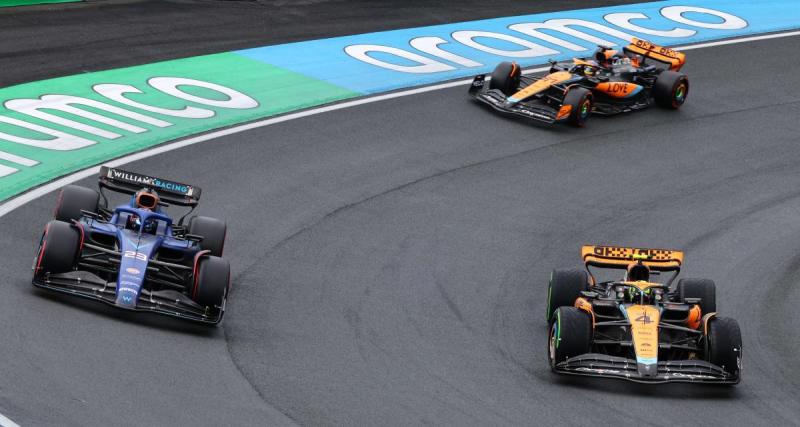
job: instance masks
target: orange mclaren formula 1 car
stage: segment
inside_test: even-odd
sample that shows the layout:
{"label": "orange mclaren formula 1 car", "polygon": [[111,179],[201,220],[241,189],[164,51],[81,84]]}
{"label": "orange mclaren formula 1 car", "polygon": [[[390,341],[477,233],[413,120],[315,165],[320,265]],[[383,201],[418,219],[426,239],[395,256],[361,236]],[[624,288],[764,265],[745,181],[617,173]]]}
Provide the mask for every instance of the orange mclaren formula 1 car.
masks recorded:
{"label": "orange mclaren formula 1 car", "polygon": [[[707,279],[680,279],[675,287],[670,286],[678,274],[684,257],[681,251],[603,246],[583,246],[582,253],[585,269],[554,270],[549,283],[547,317],[550,325],[548,355],[551,368],[557,373],[617,378],[648,383],[679,382],[736,384],[740,381],[742,343],[739,325],[734,319],[716,316],[715,283]],[[664,283],[651,281],[651,276],[668,276]],[[623,272],[623,277],[615,280],[604,280],[603,276],[613,276]]]}
{"label": "orange mclaren formula 1 car", "polygon": [[576,59],[570,64],[551,62],[550,74],[542,77],[522,76],[520,67],[516,63],[508,62],[500,63],[491,74],[491,78],[487,83],[485,75],[475,76],[468,93],[479,101],[503,113],[524,117],[549,124],[563,122],[582,127],[591,114],[612,115],[646,108],[654,103],[667,109],[678,109],[685,102],[689,89],[688,77],[680,71],[685,61],[685,54],[643,40],[634,39],[620,52],[604,46],[599,46],[593,58]]}

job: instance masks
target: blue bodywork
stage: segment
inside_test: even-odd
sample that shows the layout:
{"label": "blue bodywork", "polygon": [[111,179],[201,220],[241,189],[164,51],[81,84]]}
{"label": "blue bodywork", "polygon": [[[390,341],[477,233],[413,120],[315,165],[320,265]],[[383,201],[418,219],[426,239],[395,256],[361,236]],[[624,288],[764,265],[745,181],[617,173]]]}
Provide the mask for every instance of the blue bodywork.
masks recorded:
{"label": "blue bodywork", "polygon": [[[102,165],[98,178],[99,192],[76,186],[66,186],[60,194],[54,218],[45,228],[33,268],[33,285],[49,290],[100,301],[127,310],[143,311],[211,324],[219,323],[224,314],[230,280],[230,265],[221,256],[225,227],[224,222],[212,218],[194,217],[186,228],[181,221],[197,207],[202,192],[199,187]],[[105,189],[131,196],[128,202],[109,210]],[[170,206],[190,208],[177,224],[161,209]],[[208,248],[203,242],[206,237],[215,243]]]}
{"label": "blue bodywork", "polygon": [[198,245],[190,241],[176,238],[173,234],[172,219],[159,210],[154,211],[136,208],[132,198],[130,204],[118,206],[110,220],[106,223],[84,217],[81,223],[85,234],[94,233],[106,234],[116,237],[122,256],[117,281],[115,305],[125,308],[135,308],[138,303],[149,262],[160,247],[187,252],[192,256],[199,251]]}
{"label": "blue bodywork", "polygon": [[86,214],[73,224],[81,233],[81,247],[76,271],[53,274],[49,273],[35,274],[33,284],[46,289],[102,301],[120,308],[139,311],[147,311],[207,323],[216,324],[222,319],[225,303],[218,307],[203,307],[193,300],[192,289],[196,272],[197,260],[208,251],[203,251],[198,241],[187,238],[182,227],[177,231],[172,219],[158,208],[151,210],[138,208],[132,198],[129,203],[116,207],[108,220]]}

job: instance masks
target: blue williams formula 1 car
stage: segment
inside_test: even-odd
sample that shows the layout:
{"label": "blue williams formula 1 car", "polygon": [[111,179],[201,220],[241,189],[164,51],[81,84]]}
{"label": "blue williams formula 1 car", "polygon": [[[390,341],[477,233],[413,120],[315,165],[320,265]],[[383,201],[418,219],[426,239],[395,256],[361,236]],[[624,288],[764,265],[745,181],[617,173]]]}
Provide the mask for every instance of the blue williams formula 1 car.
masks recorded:
{"label": "blue williams formula 1 car", "polygon": [[[33,285],[49,290],[101,301],[124,309],[151,312],[211,324],[219,323],[223,317],[230,280],[230,263],[221,257],[226,235],[225,222],[212,218],[194,215],[184,227],[183,221],[198,204],[201,192],[198,187],[102,166],[99,177],[99,191],[74,185],[64,186],[59,195],[54,219],[46,225],[33,266]],[[131,195],[128,203],[109,209],[105,190]],[[170,205],[186,207],[190,210],[176,223],[163,210]]]}

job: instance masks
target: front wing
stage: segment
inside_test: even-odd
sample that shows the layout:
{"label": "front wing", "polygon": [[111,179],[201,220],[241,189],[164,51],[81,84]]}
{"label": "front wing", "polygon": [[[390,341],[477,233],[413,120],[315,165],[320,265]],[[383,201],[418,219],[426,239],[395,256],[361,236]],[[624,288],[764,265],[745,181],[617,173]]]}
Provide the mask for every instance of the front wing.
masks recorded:
{"label": "front wing", "polygon": [[731,375],[720,367],[702,360],[661,361],[657,363],[657,375],[646,377],[640,374],[635,360],[595,353],[589,353],[573,357],[556,365],[553,369],[556,373],[597,377],[614,378],[643,383],[666,383],[670,382],[689,383],[737,384],[740,380],[739,376]]}
{"label": "front wing", "polygon": [[181,293],[173,290],[151,291],[145,289],[141,291],[137,304],[134,309],[120,307],[116,303],[116,282],[105,282],[99,277],[89,272],[79,270],[66,273],[37,275],[32,282],[34,286],[53,291],[103,302],[122,309],[154,313],[209,324],[216,324],[220,322],[224,313],[224,307],[217,310],[208,311]]}
{"label": "front wing", "polygon": [[468,93],[475,99],[487,105],[500,112],[529,119],[548,124],[556,123],[558,111],[546,105],[532,102],[519,102],[511,104],[507,103],[507,96],[499,90],[495,89],[487,89],[485,86],[485,78],[482,74],[475,77]]}

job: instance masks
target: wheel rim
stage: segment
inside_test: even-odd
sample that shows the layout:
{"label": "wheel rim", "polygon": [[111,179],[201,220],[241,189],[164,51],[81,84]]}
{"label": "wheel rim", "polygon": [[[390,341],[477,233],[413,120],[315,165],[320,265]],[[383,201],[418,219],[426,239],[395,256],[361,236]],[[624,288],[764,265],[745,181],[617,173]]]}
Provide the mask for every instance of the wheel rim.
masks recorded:
{"label": "wheel rim", "polygon": [[591,103],[588,99],[583,102],[583,103],[581,107],[580,114],[581,118],[584,119],[588,116],[591,111]]}
{"label": "wheel rim", "polygon": [[686,85],[684,84],[680,84],[682,85],[679,85],[675,92],[675,97],[674,95],[675,101],[676,103],[681,104],[684,102],[686,94]]}
{"label": "wheel rim", "polygon": [[555,366],[555,360],[557,329],[557,322],[553,322],[553,323],[550,329],[550,333],[548,353],[549,359],[551,366]]}

